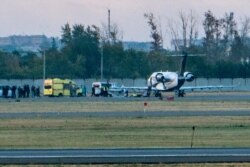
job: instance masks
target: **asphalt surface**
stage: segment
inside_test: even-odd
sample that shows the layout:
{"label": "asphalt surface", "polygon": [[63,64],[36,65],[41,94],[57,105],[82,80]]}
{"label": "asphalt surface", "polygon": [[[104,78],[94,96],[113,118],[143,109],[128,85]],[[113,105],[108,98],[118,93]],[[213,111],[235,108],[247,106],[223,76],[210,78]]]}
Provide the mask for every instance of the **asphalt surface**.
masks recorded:
{"label": "asphalt surface", "polygon": [[27,112],[5,113],[0,113],[0,118],[5,119],[21,119],[42,118],[49,118],[54,119],[54,118],[58,119],[63,118],[93,118],[91,117],[100,118],[132,118],[153,117],[183,117],[210,116],[250,116],[250,109],[246,111],[150,111],[142,112],[144,111],[122,112]]}
{"label": "asphalt surface", "polygon": [[[9,98],[5,99],[6,98],[0,98],[0,103],[3,102],[17,102],[15,101],[24,102],[101,102],[105,101],[109,102],[138,101],[159,101],[160,99],[156,97],[150,96],[152,97],[127,97],[127,98],[122,96],[112,97],[93,97],[87,96],[89,97],[47,97],[29,98],[13,99]],[[204,92],[206,93],[200,92],[187,92],[187,95],[184,97],[174,97],[174,101],[250,101],[250,92]],[[162,101],[167,101],[169,97],[174,95],[172,94],[168,95],[163,95],[163,99],[160,100]]]}
{"label": "asphalt surface", "polygon": [[148,163],[190,163],[225,162],[250,162],[250,148],[197,148],[193,149],[189,148],[136,148],[134,149],[55,149],[46,149],[28,150],[0,150],[0,164],[119,164],[117,163],[123,164],[127,163],[128,164],[139,163],[143,164]]}

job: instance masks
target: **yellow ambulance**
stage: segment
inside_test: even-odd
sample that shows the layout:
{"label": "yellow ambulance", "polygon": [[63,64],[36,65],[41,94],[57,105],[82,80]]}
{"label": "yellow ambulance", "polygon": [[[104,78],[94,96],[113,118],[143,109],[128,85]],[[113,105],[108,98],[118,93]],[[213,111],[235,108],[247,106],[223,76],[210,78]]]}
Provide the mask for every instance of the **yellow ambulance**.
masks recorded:
{"label": "yellow ambulance", "polygon": [[44,96],[58,96],[56,97],[65,96],[82,96],[82,93],[81,89],[77,87],[76,83],[74,81],[67,79],[63,79],[55,78],[53,79],[46,79],[44,82]]}

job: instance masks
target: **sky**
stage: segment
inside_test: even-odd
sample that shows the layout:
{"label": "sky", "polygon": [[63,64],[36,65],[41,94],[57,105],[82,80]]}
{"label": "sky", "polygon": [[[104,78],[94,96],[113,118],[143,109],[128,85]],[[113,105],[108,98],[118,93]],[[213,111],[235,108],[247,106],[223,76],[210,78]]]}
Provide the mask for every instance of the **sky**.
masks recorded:
{"label": "sky", "polygon": [[128,41],[149,41],[150,30],[144,17],[144,13],[152,12],[160,21],[162,25],[163,36],[165,37],[166,28],[165,26],[169,18],[176,19],[180,11],[185,12],[192,10],[199,16],[201,21],[205,12],[211,10],[214,15],[218,17],[223,17],[226,12],[233,12],[238,20],[246,16],[250,17],[250,0],[0,0],[0,37],[12,35],[34,35],[43,34],[48,36],[59,37],[61,36],[61,27],[68,22],[71,25],[77,24],[90,25],[94,24],[101,27],[102,23],[107,24],[108,18],[108,8],[111,12],[111,23],[116,23],[123,34],[123,40]]}

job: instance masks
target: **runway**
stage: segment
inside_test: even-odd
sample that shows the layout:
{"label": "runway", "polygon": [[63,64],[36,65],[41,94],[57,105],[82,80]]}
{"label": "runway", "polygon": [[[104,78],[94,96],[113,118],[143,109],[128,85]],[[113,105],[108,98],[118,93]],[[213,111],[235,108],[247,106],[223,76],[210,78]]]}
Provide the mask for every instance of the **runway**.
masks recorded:
{"label": "runway", "polygon": [[58,119],[63,118],[94,118],[92,117],[99,118],[132,118],[153,117],[192,117],[219,116],[250,116],[250,110],[238,110],[240,111],[234,110],[236,111],[145,111],[147,112],[141,111],[133,111],[127,112],[128,111],[111,112],[52,112],[26,112],[4,113],[0,113],[0,118],[9,119],[23,119],[42,118],[54,118]]}
{"label": "runway", "polygon": [[[160,101],[159,99],[159,98],[153,96],[149,97],[125,97],[121,96],[109,97],[93,97],[90,96],[86,97],[48,97],[30,98],[10,99],[0,98],[0,103],[3,102],[16,102],[14,101],[18,100],[21,102],[106,102],[111,102],[142,101]],[[174,97],[175,102],[176,101],[226,101],[249,101],[250,99],[250,92],[243,92],[245,91],[239,92],[225,92],[221,91],[223,92],[187,92],[187,95],[184,97]],[[167,101],[167,97],[171,95],[164,95],[162,100],[161,101]]]}
{"label": "runway", "polygon": [[20,149],[14,150],[0,150],[0,164],[131,164],[138,163],[142,164],[159,163],[209,163],[228,162],[226,163],[235,162],[250,162],[250,148],[184,148],[130,148],[117,149],[28,149],[24,150]]}

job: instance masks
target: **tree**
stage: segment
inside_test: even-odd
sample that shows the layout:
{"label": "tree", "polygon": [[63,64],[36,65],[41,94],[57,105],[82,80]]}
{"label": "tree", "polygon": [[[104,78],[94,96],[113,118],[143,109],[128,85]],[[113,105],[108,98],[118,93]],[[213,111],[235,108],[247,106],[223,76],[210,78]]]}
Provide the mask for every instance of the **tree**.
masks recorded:
{"label": "tree", "polygon": [[161,51],[163,48],[163,41],[161,33],[160,29],[159,31],[159,26],[157,25],[157,21],[153,14],[154,13],[146,13],[148,14],[144,14],[144,16],[147,20],[147,22],[151,29],[151,35],[150,35],[153,40],[151,43],[152,43],[152,50],[155,51]]}
{"label": "tree", "polygon": [[198,36],[198,24],[199,22],[198,17],[193,10],[191,10],[189,16],[189,24],[190,22],[189,27],[189,46],[194,46],[194,41],[197,40]]}
{"label": "tree", "polygon": [[175,51],[187,51],[189,47],[194,47],[194,42],[197,38],[198,34],[198,18],[194,11],[191,10],[188,14],[187,14],[183,12],[179,12],[178,19],[172,20],[174,19],[168,19],[168,31],[171,37],[172,41],[171,41],[175,48]]}
{"label": "tree", "polygon": [[229,13],[231,14],[226,13],[224,18],[222,20],[222,26],[224,34],[223,35],[222,45],[224,49],[225,55],[230,56],[232,54],[232,50],[231,50],[233,42],[234,42],[235,36],[238,36],[238,32],[236,28],[236,21],[234,19],[234,13],[232,12]]}
{"label": "tree", "polygon": [[52,39],[51,46],[50,50],[55,51],[57,51],[58,48],[56,43],[56,39],[53,37]]}
{"label": "tree", "polygon": [[239,34],[241,38],[243,43],[245,43],[247,39],[248,36],[249,38],[250,28],[250,17],[245,16],[242,20],[241,23],[241,27],[239,31]]}
{"label": "tree", "polygon": [[61,42],[65,45],[69,45],[70,44],[72,39],[71,28],[69,24],[70,23],[66,23],[62,28],[62,33]]}
{"label": "tree", "polygon": [[124,78],[144,78],[148,76],[151,71],[149,71],[148,65],[149,65],[147,57],[147,54],[144,52],[132,50],[127,50],[126,52],[125,50],[124,57],[123,61],[120,66],[122,74],[121,77]]}
{"label": "tree", "polygon": [[102,42],[107,43],[111,43],[113,44],[121,42],[123,37],[123,34],[119,27],[116,23],[112,23],[109,28],[108,25],[104,24],[102,24],[102,29],[101,36]]}
{"label": "tree", "polygon": [[250,48],[248,44],[250,29],[250,18],[248,17],[244,17],[241,21],[240,27],[237,34],[235,34],[235,38],[232,44],[232,57],[234,61],[239,63],[244,64],[244,60],[245,62],[250,56]]}
{"label": "tree", "polygon": [[65,45],[62,51],[63,53],[67,58],[69,66],[69,70],[71,74],[72,77],[95,77],[99,72],[100,57],[99,46],[100,35],[99,28],[95,26],[87,26],[85,29],[84,25],[78,24],[73,25],[72,30],[68,24],[67,24],[61,29],[63,30],[62,39]]}
{"label": "tree", "polygon": [[211,11],[209,11],[205,13],[205,20],[203,21],[203,25],[205,33],[205,36],[203,40],[204,41],[203,43],[206,53],[208,56],[212,56],[216,58],[217,58],[220,51],[220,45],[219,45],[221,37],[221,33],[222,21],[214,16]]}
{"label": "tree", "polygon": [[102,24],[101,35],[101,45],[100,52],[102,52],[103,56],[103,63],[104,67],[103,72],[105,78],[109,79],[116,76],[122,78],[124,75],[124,71],[126,71],[126,69],[121,68],[124,63],[125,58],[125,54],[123,49],[122,40],[122,33],[119,27],[116,23],[111,23],[110,25]]}
{"label": "tree", "polygon": [[124,53],[122,44],[121,42],[119,43],[112,44],[108,43],[104,43],[103,47],[104,67],[104,77],[105,75],[108,79],[117,76],[122,77],[121,74],[122,74],[122,70],[121,66],[124,62]]}

